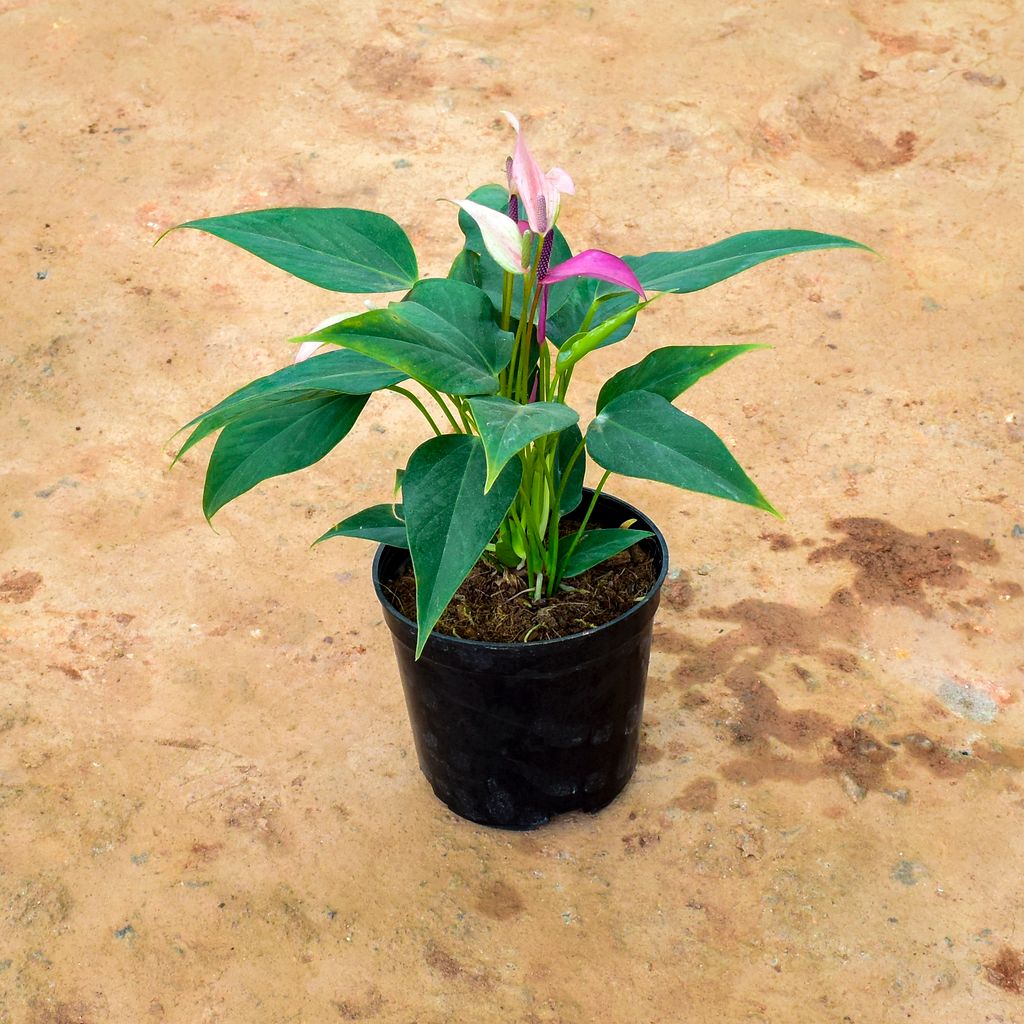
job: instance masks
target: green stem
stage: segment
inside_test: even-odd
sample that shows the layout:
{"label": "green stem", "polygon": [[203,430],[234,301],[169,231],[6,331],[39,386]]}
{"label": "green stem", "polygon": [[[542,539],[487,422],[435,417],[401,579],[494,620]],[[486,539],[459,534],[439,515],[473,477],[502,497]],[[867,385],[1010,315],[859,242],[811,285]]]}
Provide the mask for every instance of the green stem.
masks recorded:
{"label": "green stem", "polygon": [[404,396],[412,402],[419,410],[427,420],[436,435],[440,436],[442,432],[435,421],[421,401],[414,394],[403,388],[396,385],[392,385],[386,389]]}
{"label": "green stem", "polygon": [[467,434],[476,434],[475,423],[471,412],[465,399],[460,396],[450,396],[455,405]]}
{"label": "green stem", "polygon": [[458,421],[454,417],[447,405],[443,400],[439,392],[426,385],[422,385],[427,392],[435,401],[439,406],[443,412],[456,433],[462,433],[464,432]]}
{"label": "green stem", "polygon": [[586,440],[584,436],[561,473],[561,479],[555,500],[555,507],[560,508],[565,489],[568,483],[570,474],[573,467],[585,448]]}
{"label": "green stem", "polygon": [[502,309],[501,320],[502,329],[506,331],[510,330],[511,308],[514,286],[514,275],[506,271],[503,274]]}
{"label": "green stem", "polygon": [[585,531],[598,499],[611,472],[606,470],[594,491],[590,504],[579,528],[566,554],[562,565],[558,568],[552,590],[552,594],[560,583],[564,570],[579,544]]}

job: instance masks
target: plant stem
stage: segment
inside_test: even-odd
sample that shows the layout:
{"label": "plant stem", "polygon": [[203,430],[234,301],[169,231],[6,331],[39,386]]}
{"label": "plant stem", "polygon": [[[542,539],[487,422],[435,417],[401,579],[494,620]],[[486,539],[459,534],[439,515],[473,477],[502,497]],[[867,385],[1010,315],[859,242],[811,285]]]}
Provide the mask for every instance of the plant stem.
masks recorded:
{"label": "plant stem", "polygon": [[421,401],[414,394],[403,388],[396,385],[392,385],[386,389],[404,396],[414,404],[426,419],[436,435],[440,436],[442,432],[435,421]]}
{"label": "plant stem", "polygon": [[606,470],[594,491],[590,504],[578,530],[564,558],[563,563],[556,571],[556,578],[553,585],[552,594],[561,581],[562,575],[564,570],[579,544],[605,484],[611,472]]}
{"label": "plant stem", "polygon": [[561,479],[555,500],[555,507],[560,508],[563,495],[572,469],[585,448],[586,440],[584,436],[561,472]]}
{"label": "plant stem", "polygon": [[464,426],[466,434],[472,434],[476,433],[472,414],[465,399],[460,396],[450,396],[455,405]]}
{"label": "plant stem", "polygon": [[427,392],[432,397],[442,410],[451,425],[457,434],[464,432],[458,421],[454,417],[452,413],[438,392],[432,388],[426,385],[422,385]]}

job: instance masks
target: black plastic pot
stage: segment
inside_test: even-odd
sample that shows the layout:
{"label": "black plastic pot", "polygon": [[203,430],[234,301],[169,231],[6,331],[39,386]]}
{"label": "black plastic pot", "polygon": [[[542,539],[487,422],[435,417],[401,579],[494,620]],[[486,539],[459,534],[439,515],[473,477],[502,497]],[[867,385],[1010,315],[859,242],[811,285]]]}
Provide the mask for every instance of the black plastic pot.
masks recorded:
{"label": "black plastic pot", "polygon": [[416,624],[394,608],[382,586],[395,578],[409,561],[408,551],[381,545],[373,563],[373,582],[391,631],[421,769],[439,799],[462,818],[493,827],[522,830],[533,828],[562,813],[577,810],[596,812],[612,801],[632,777],[637,761],[653,621],[669,562],[663,535],[643,513],[617,498],[602,493],[591,519],[592,526],[618,526],[629,518],[656,536],[640,542],[654,558],[656,579],[648,595],[626,613],[597,628],[555,640],[512,644],[468,641],[432,632],[419,661],[415,661]]}

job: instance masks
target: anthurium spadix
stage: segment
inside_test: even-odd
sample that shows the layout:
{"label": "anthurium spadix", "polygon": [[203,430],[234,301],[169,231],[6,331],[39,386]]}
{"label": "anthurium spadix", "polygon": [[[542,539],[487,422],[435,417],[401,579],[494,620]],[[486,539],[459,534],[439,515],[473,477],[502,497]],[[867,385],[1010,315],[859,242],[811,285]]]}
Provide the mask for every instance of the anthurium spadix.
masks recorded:
{"label": "anthurium spadix", "polygon": [[[597,348],[624,343],[641,311],[654,300],[700,290],[774,258],[816,250],[867,248],[839,235],[791,229],[746,232],[694,250],[658,250],[624,258],[591,247],[574,255],[555,224],[562,195],[575,194],[573,182],[562,169],[543,172],[528,148],[516,117],[506,114],[518,137],[506,167],[508,187],[485,185],[457,203],[465,242],[446,278],[420,278],[413,247],[398,223],[380,213],[356,210],[277,209],[188,222],[314,284],[344,293],[402,293],[386,307],[331,319],[300,339],[296,362],[239,389],[192,422],[179,456],[219,431],[207,473],[204,509],[208,516],[264,480],[314,464],[356,428],[364,407],[374,402],[374,430],[404,401],[424,419],[429,437],[395,467],[377,467],[388,483],[375,506],[341,509],[341,521],[323,537],[358,537],[408,548],[416,580],[419,651],[468,573],[482,557],[521,575],[523,593],[551,599],[568,579],[647,536],[627,522],[616,529],[586,529],[609,473],[640,477],[775,513],[772,506],[714,432],[672,404],[701,379],[757,345],[731,346],[648,346],[613,368],[599,395],[596,418],[569,407],[567,396],[577,364]],[[589,506],[582,499],[585,471],[601,467]],[[549,301],[556,352],[545,342]],[[335,464],[351,477],[352,467],[339,458]],[[390,493],[391,470],[397,468],[397,487]]]}

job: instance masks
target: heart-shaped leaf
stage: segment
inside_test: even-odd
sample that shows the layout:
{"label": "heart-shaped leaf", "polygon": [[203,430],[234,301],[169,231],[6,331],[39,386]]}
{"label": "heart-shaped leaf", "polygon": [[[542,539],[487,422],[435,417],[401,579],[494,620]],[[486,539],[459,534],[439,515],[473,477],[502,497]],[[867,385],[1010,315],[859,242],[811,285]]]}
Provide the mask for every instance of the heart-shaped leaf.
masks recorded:
{"label": "heart-shaped leaf", "polygon": [[563,430],[578,422],[578,413],[562,403],[540,402],[525,405],[497,396],[471,398],[469,402],[485,450],[487,461],[487,476],[485,491],[490,489],[501,471],[511,458],[533,441],[543,436]]}
{"label": "heart-shaped leaf", "polygon": [[754,506],[778,515],[712,430],[704,424],[677,409],[661,396],[645,391],[630,391],[610,402],[592,422],[587,434],[587,448],[595,462],[610,471],[627,476],[664,482],[683,488]]}
{"label": "heart-shaped leaf", "polygon": [[748,344],[717,346],[670,346],[655,350],[639,362],[620,371],[604,383],[598,397],[596,407],[597,412],[620,395],[632,391],[648,391],[672,401],[700,379],[739,355],[752,350],[769,347],[763,345]]}
{"label": "heart-shaped leaf", "polygon": [[404,510],[416,583],[418,635],[416,658],[420,655],[434,625],[487,546],[518,493],[522,469],[517,459],[509,463],[489,492],[485,494],[486,456],[480,439],[467,435],[442,435],[426,441],[411,455],[402,484]]}
{"label": "heart-shaped leaf", "polygon": [[593,529],[585,531],[575,549],[565,562],[560,578],[571,578],[627,549],[639,541],[655,535],[647,531],[630,529],[615,528],[611,529]]}
{"label": "heart-shaped leaf", "polygon": [[224,428],[214,447],[207,470],[203,500],[203,511],[209,521],[223,506],[267,478],[292,472],[309,466],[323,458],[350,430],[368,400],[368,396],[313,392],[311,396],[302,394],[293,401],[268,406],[234,420]]}
{"label": "heart-shaped leaf", "polygon": [[353,537],[405,549],[409,547],[405,522],[401,517],[403,513],[403,505],[379,504],[360,511],[338,523],[314,542],[316,544],[335,537]]}
{"label": "heart-shaped leaf", "polygon": [[873,251],[863,244],[838,236],[800,230],[765,230],[738,234],[704,247],[692,250],[655,252],[636,257],[625,256],[625,263],[631,267],[646,290],[673,293],[687,293],[700,290],[766,261],[794,253],[834,248],[852,248]]}
{"label": "heart-shaped leaf", "polygon": [[423,384],[445,393],[463,395],[494,394],[498,389],[497,375],[511,360],[513,337],[495,323],[490,305],[485,295],[475,287],[453,279],[431,279],[420,282],[403,301],[347,319],[299,340],[317,340],[331,342],[362,353],[400,370]]}

